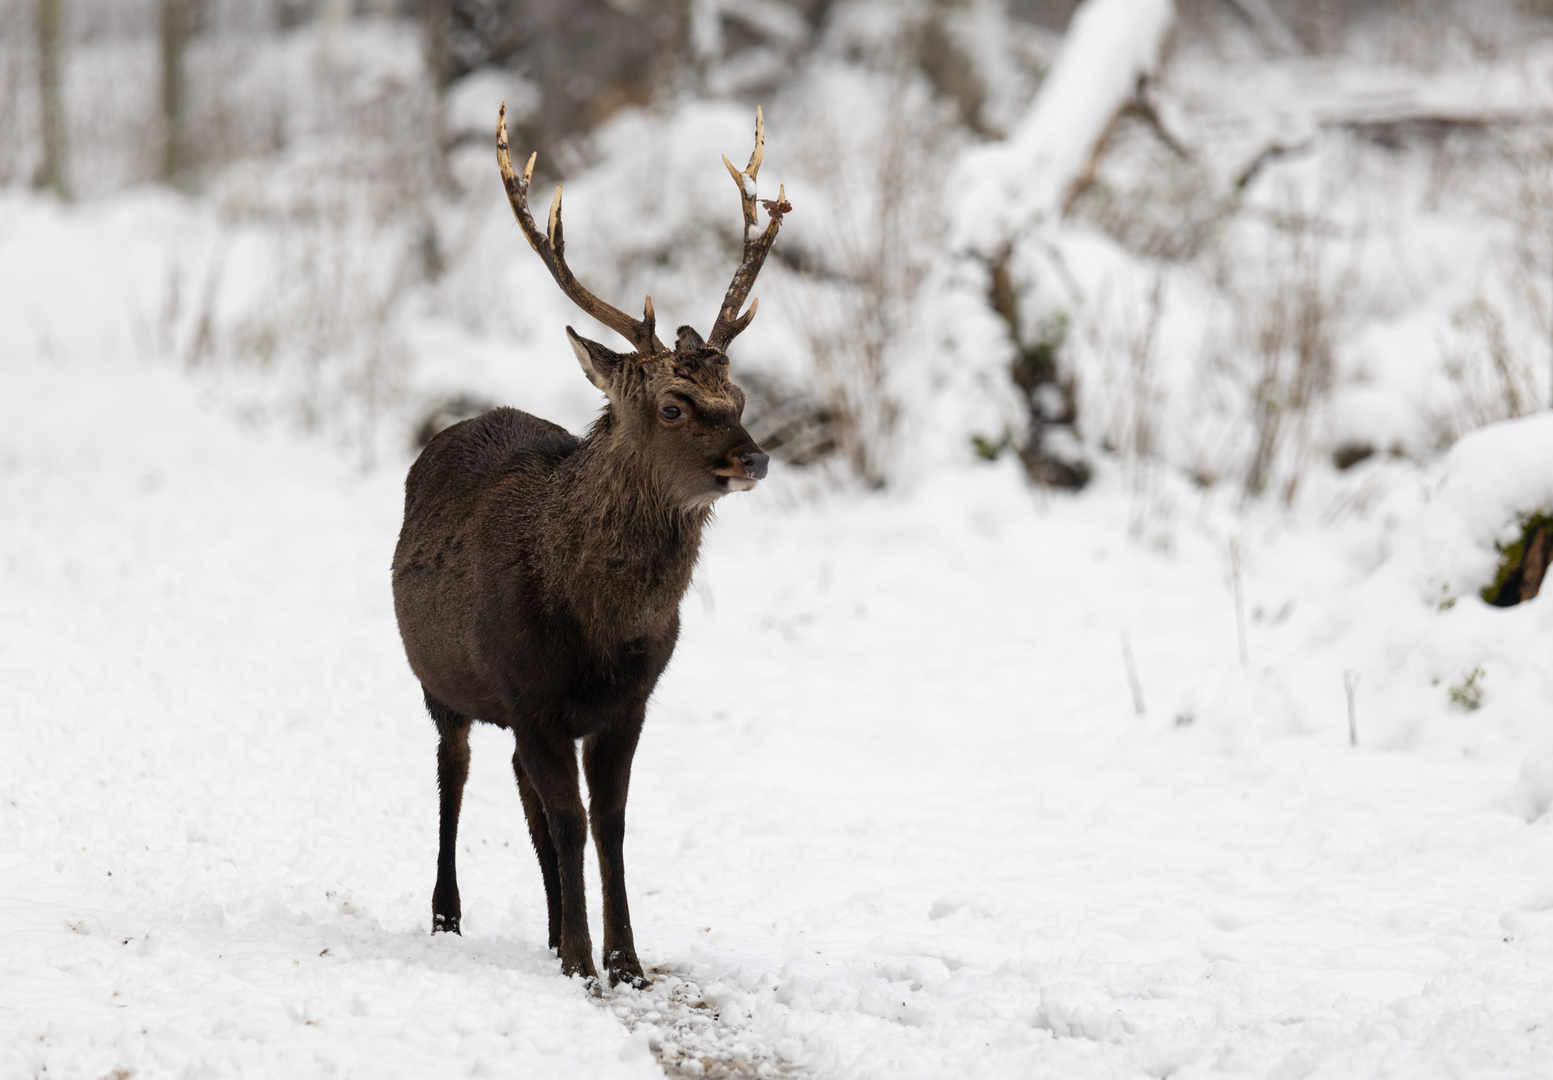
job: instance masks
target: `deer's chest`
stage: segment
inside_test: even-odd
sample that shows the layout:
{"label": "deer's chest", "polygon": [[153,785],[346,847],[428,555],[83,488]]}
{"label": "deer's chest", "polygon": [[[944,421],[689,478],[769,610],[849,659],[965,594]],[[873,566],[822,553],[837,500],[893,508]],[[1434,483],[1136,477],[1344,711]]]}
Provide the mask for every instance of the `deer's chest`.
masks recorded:
{"label": "deer's chest", "polygon": [[563,691],[563,714],[571,734],[578,737],[639,719],[646,702],[672,654],[676,633],[620,641],[603,650],[592,651],[577,657]]}

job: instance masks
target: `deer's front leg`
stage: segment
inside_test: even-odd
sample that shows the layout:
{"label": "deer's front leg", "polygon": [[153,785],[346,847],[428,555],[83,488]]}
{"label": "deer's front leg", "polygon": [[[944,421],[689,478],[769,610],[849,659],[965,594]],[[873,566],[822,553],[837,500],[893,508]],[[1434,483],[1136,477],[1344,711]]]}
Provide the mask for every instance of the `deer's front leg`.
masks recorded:
{"label": "deer's front leg", "polygon": [[592,831],[599,861],[603,901],[604,958],[611,986],[623,981],[638,989],[648,985],[635,950],[625,885],[623,855],[626,804],[631,764],[639,737],[643,710],[638,710],[630,723],[584,739],[583,760],[590,795]]}
{"label": "deer's front leg", "polygon": [[538,795],[548,823],[559,875],[561,917],[559,954],[563,973],[597,980],[587,920],[583,870],[587,823],[579,789],[574,742],[569,737],[547,738],[541,732],[517,732],[517,753],[524,774]]}
{"label": "deer's front leg", "polygon": [[439,844],[436,881],[433,894],[433,932],[461,933],[461,907],[456,875],[456,846],[462,794],[466,783],[469,763],[468,735],[471,722],[427,693],[424,698],[438,730],[437,772],[439,791]]}

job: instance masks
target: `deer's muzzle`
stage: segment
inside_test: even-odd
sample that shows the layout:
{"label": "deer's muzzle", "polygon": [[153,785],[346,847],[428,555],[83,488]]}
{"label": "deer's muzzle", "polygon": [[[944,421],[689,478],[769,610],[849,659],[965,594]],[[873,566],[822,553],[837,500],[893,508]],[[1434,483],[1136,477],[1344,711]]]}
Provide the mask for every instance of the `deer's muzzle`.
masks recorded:
{"label": "deer's muzzle", "polygon": [[767,476],[769,456],[753,443],[749,443],[743,448],[729,453],[727,466],[714,471],[720,486],[729,491],[745,491],[753,489],[758,481]]}
{"label": "deer's muzzle", "polygon": [[739,455],[738,460],[743,467],[747,476],[756,480],[765,479],[768,469],[769,455],[756,448]]}

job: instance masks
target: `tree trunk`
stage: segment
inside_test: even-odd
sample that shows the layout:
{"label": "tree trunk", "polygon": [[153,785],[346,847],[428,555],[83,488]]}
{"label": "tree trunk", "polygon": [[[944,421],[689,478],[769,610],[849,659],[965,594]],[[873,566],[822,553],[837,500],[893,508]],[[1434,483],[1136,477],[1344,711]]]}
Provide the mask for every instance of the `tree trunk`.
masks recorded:
{"label": "tree trunk", "polygon": [[454,67],[450,41],[452,30],[452,0],[424,0],[422,11],[427,70],[431,75],[439,96],[454,79]]}
{"label": "tree trunk", "polygon": [[161,113],[163,133],[163,149],[159,178],[164,183],[175,185],[184,179],[189,163],[186,141],[185,122],[186,89],[184,63],[185,53],[192,27],[192,0],[160,0]]}
{"label": "tree trunk", "polygon": [[64,14],[64,0],[37,0],[37,37],[43,159],[35,180],[37,188],[53,190],[62,197],[68,197],[64,168],[66,150],[61,60]]}
{"label": "tree trunk", "polygon": [[[433,184],[445,191],[451,190],[454,185],[448,166],[449,137],[446,110],[446,90],[456,77],[451,41],[453,29],[453,0],[423,0],[421,12],[425,63],[434,94],[430,119],[430,134],[433,151],[430,163]],[[423,250],[426,254],[425,267],[428,279],[436,277],[442,267],[435,230],[428,217],[424,227]]]}

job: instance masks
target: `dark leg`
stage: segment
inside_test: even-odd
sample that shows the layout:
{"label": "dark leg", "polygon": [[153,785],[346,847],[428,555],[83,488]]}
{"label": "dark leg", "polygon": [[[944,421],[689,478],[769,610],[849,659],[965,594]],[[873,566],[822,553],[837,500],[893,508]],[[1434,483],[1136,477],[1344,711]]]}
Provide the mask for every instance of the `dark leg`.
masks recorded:
{"label": "dark leg", "polygon": [[622,981],[641,989],[648,985],[635,951],[624,878],[623,849],[626,804],[631,764],[640,731],[640,721],[622,730],[614,730],[590,736],[584,741],[583,760],[590,796],[590,820],[599,862],[603,900],[604,959],[612,986]]}
{"label": "dark leg", "polygon": [[437,754],[437,769],[440,800],[440,818],[438,868],[433,897],[433,933],[442,931],[461,934],[461,907],[456,878],[456,842],[462,795],[467,777],[469,758],[468,735],[471,722],[426,693],[425,700],[440,736]]}
{"label": "dark leg", "polygon": [[515,749],[512,763],[531,838],[539,863],[546,895],[548,914],[548,944],[551,949],[559,951],[561,943],[562,914],[560,876],[557,854],[542,802],[534,786],[524,773],[519,755]]}
{"label": "dark leg", "polygon": [[528,731],[515,730],[517,753],[524,777],[530,782],[541,803],[556,857],[560,898],[560,919],[559,952],[563,973],[598,980],[587,922],[583,867],[587,824],[580,793],[574,740],[565,735],[534,731],[531,724]]}

